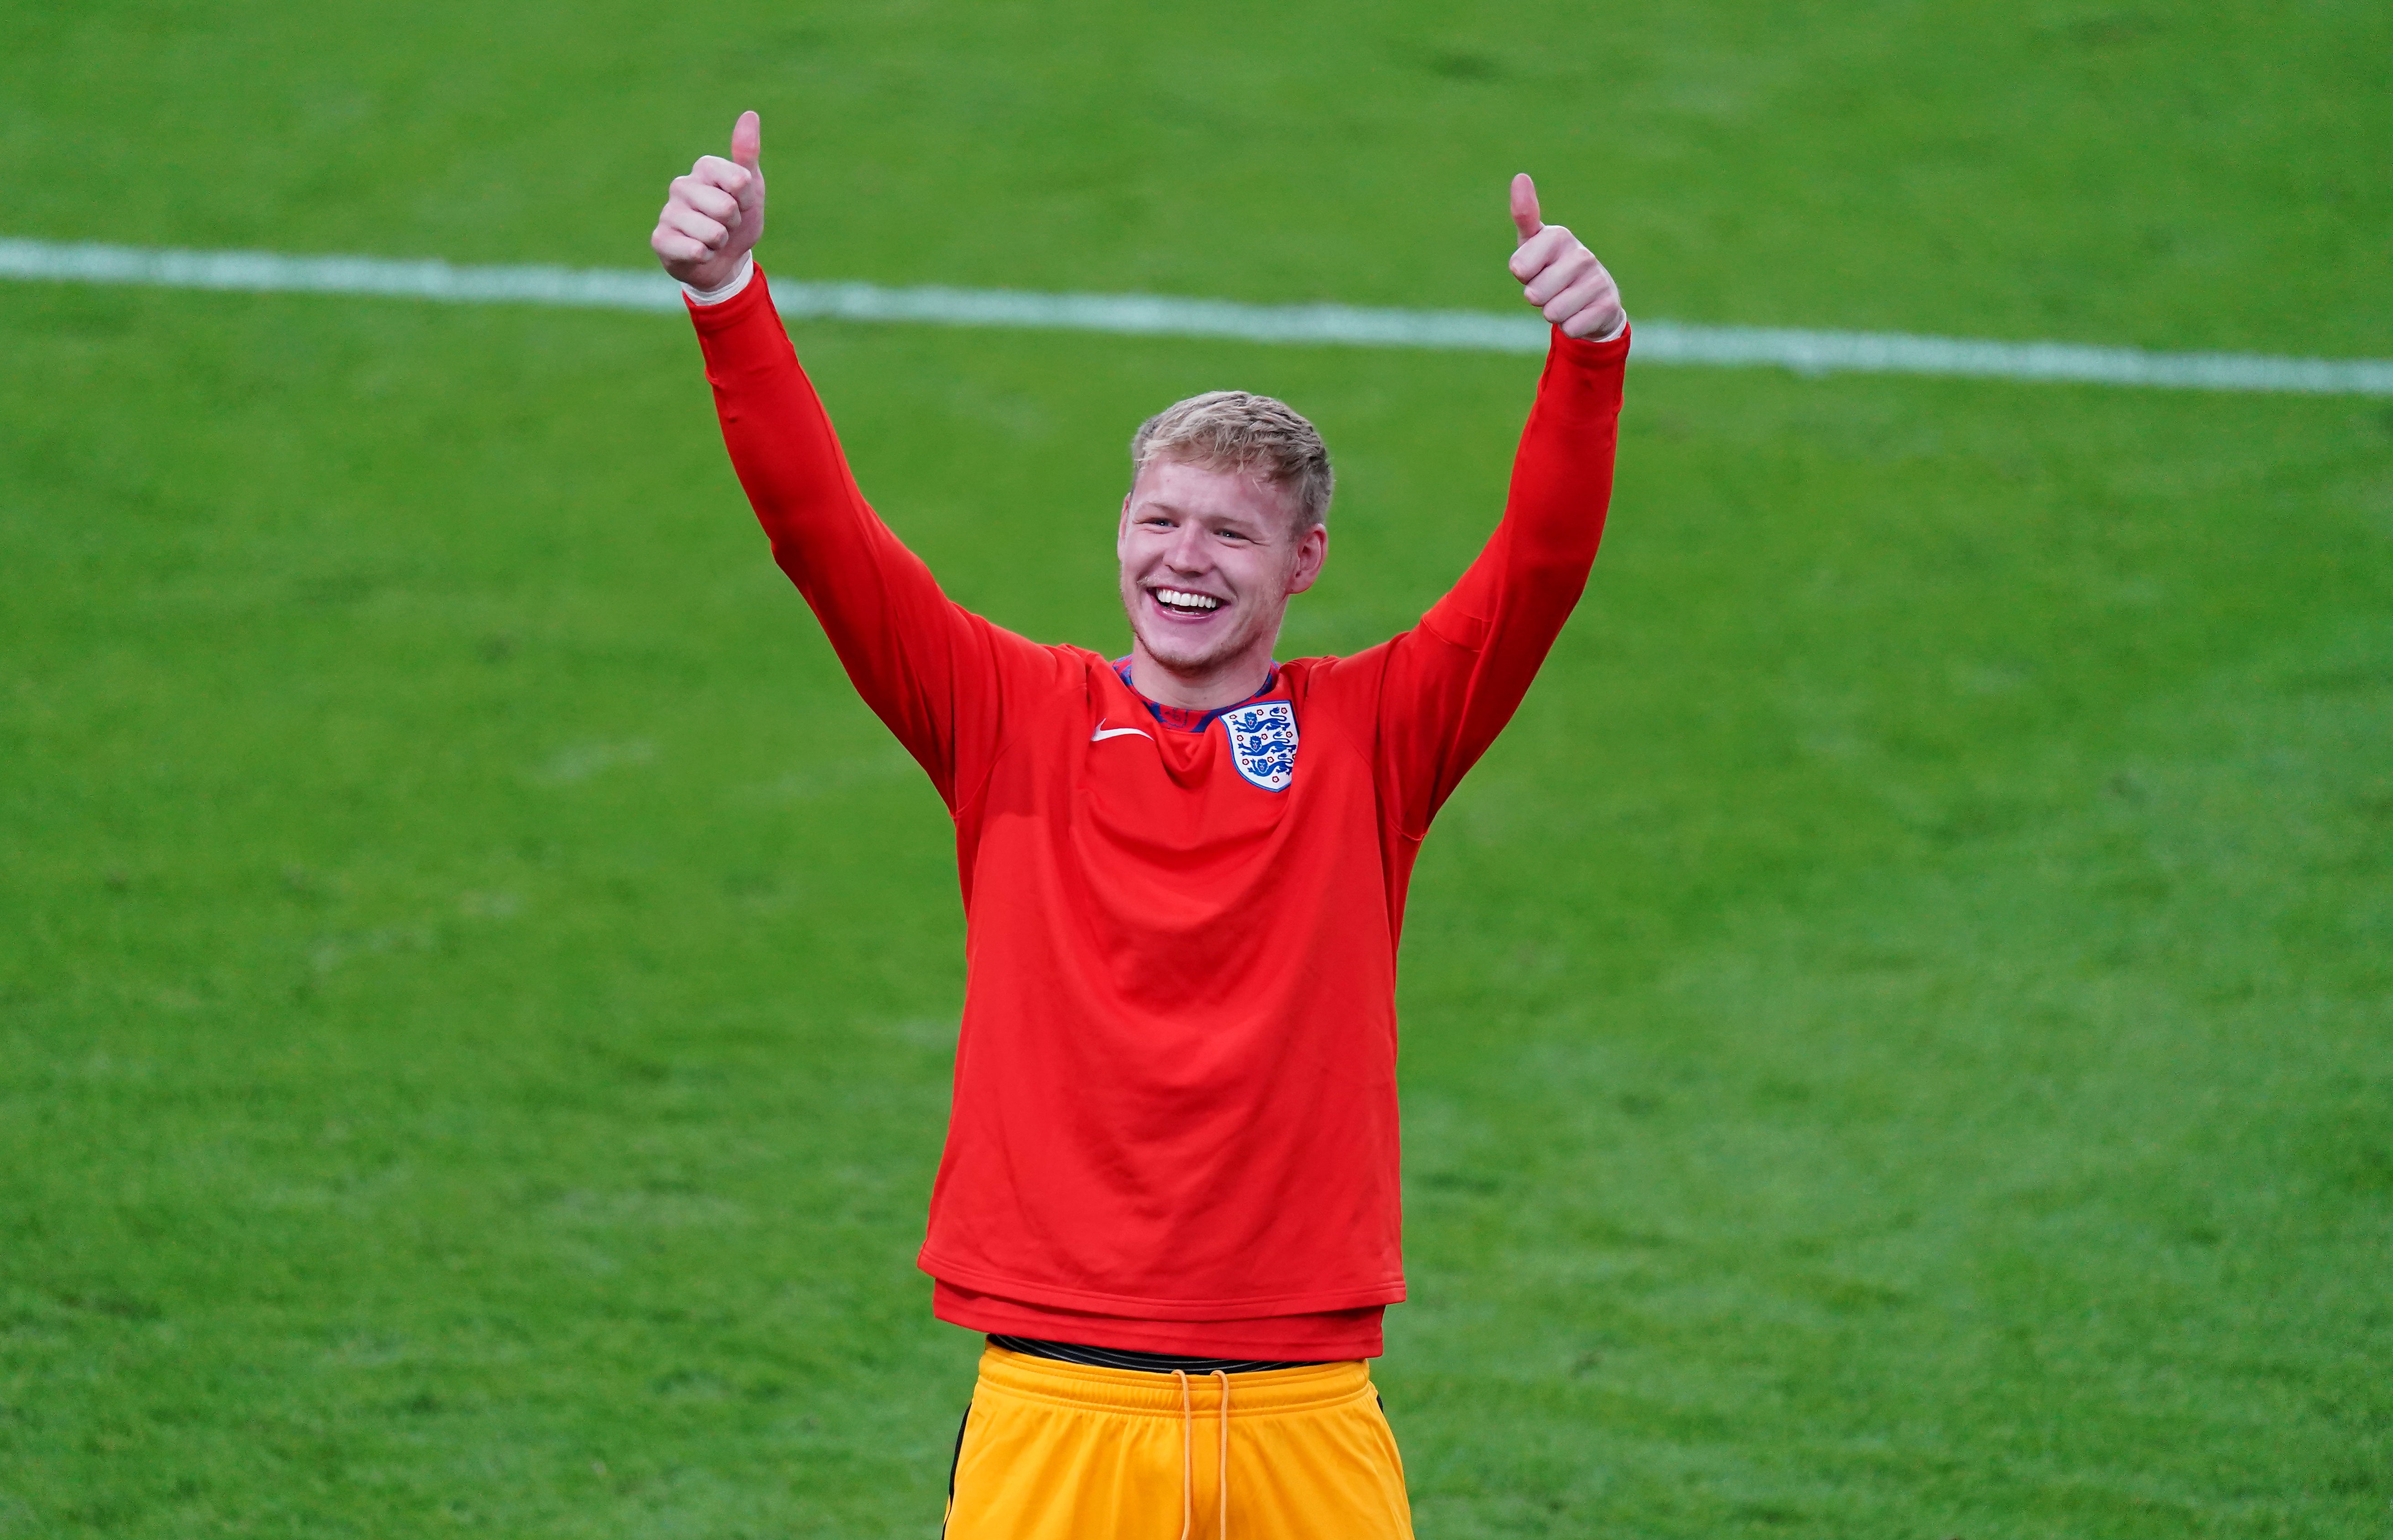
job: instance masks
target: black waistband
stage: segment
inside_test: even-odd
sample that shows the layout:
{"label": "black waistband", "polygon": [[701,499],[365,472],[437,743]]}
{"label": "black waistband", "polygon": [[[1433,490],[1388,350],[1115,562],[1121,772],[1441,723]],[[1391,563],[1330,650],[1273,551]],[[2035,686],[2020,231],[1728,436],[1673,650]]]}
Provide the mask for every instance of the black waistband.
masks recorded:
{"label": "black waistband", "polygon": [[989,1334],[987,1339],[993,1346],[1030,1356],[1071,1364],[1167,1375],[1176,1372],[1203,1377],[1216,1372],[1237,1374],[1314,1366],[1322,1361],[1289,1361],[1212,1358],[1146,1352]]}

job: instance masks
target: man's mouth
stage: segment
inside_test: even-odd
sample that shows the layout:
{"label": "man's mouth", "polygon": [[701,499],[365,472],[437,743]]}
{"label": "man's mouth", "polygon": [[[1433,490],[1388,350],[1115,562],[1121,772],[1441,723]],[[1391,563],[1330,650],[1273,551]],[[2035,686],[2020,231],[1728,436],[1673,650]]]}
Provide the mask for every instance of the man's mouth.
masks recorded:
{"label": "man's mouth", "polygon": [[1153,586],[1146,591],[1157,606],[1167,613],[1177,617],[1198,618],[1218,610],[1225,602],[1212,595],[1164,586]]}

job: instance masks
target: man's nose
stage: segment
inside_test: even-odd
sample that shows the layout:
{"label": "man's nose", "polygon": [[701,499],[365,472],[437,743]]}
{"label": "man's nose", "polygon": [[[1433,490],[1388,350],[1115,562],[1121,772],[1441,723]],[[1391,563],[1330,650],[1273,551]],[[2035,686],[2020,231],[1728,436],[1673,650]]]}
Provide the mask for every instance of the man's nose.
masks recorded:
{"label": "man's nose", "polygon": [[1175,570],[1193,573],[1204,570],[1210,566],[1209,544],[1204,531],[1193,525],[1183,525],[1174,535],[1166,551],[1166,562]]}

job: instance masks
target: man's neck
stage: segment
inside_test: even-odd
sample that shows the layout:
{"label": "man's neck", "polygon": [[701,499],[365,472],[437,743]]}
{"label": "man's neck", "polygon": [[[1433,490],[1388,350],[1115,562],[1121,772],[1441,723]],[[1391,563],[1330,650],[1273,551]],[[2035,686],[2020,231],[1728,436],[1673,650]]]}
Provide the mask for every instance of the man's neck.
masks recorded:
{"label": "man's neck", "polygon": [[1130,660],[1130,677],[1133,689],[1159,705],[1199,712],[1240,704],[1262,689],[1271,675],[1272,661],[1267,653],[1258,656],[1245,655],[1198,672],[1185,673],[1168,669],[1134,639]]}

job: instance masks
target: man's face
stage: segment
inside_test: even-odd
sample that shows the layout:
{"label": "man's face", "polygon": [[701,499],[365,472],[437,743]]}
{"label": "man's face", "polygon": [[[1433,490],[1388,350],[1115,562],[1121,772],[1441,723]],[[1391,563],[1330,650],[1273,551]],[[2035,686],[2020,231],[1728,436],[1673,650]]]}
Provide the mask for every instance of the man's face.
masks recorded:
{"label": "man's face", "polygon": [[1298,535],[1289,501],[1277,488],[1253,478],[1157,457],[1145,465],[1125,501],[1118,539],[1121,596],[1143,650],[1175,676],[1195,677],[1252,661],[1259,670],[1267,661],[1289,596],[1313,585],[1326,555],[1327,530],[1317,526]]}

